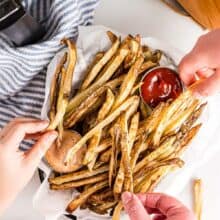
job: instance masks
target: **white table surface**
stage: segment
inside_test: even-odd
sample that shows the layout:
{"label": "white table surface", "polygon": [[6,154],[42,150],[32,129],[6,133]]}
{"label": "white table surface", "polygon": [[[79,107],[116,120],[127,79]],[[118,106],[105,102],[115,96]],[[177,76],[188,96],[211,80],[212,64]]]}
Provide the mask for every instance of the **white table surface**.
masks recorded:
{"label": "white table surface", "polygon": [[[199,25],[195,24],[192,20],[176,13],[160,2],[160,0],[102,0],[96,11],[95,18],[95,24],[100,24],[111,27],[121,32],[128,33],[139,33],[143,36],[154,36],[186,52],[192,47],[198,37],[204,32]],[[194,177],[199,177],[203,179],[205,187],[204,198],[204,208],[203,219],[220,219],[220,212],[218,212],[218,204],[220,204],[220,177],[217,172],[217,168],[220,167],[219,155],[215,155],[211,160],[195,172]],[[43,220],[43,217],[32,208],[32,197],[40,183],[37,172],[28,185],[10,208],[1,219],[4,220]],[[192,186],[190,182],[188,185],[179,196],[179,199],[183,201],[187,206],[191,207],[191,200]]]}

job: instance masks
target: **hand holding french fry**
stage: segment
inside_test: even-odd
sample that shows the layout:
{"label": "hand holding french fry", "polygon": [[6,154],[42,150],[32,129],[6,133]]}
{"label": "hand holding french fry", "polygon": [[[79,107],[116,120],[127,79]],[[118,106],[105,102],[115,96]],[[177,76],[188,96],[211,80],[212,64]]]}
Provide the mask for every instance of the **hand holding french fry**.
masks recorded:
{"label": "hand holding french fry", "polygon": [[[17,195],[25,186],[31,178],[41,159],[47,150],[51,145],[57,137],[57,133],[54,131],[49,131],[43,134],[39,135],[39,132],[43,131],[48,125],[48,121],[43,121],[31,118],[16,118],[4,127],[0,132],[0,196],[0,217],[5,209],[10,205]],[[33,147],[29,150],[25,152],[19,150],[19,146],[21,142],[25,139],[33,139],[37,139],[37,140]]]}
{"label": "hand holding french fry", "polygon": [[[125,210],[129,216],[131,220],[152,220],[150,219],[157,220],[195,220],[195,216],[194,216],[193,212],[192,212],[180,202],[174,198],[166,195],[164,194],[155,193],[137,194],[137,195],[127,192],[125,192],[122,196],[122,200]],[[153,213],[155,217],[151,218],[151,216]]]}
{"label": "hand holding french fry", "polygon": [[201,36],[194,47],[192,51],[185,56],[180,63],[179,68],[180,76],[186,85],[188,86],[194,83],[199,79],[198,83],[194,84],[196,85],[192,87],[193,92],[197,95],[202,96],[209,96],[214,94],[220,91],[220,59],[219,61],[220,53],[220,29],[211,32],[205,35]]}

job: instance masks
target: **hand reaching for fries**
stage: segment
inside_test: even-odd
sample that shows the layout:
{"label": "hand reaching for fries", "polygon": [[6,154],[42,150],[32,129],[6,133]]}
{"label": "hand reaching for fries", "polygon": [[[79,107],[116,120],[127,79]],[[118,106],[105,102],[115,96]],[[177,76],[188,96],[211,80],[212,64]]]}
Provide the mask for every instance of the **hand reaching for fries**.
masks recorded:
{"label": "hand reaching for fries", "polygon": [[209,96],[214,94],[220,91],[220,39],[219,41],[220,35],[220,29],[216,30],[208,33],[200,37],[196,44],[190,53],[187,54],[182,60],[179,66],[180,75],[185,84],[188,86],[194,83],[197,79],[201,80],[193,86],[193,90],[195,95],[204,96]]}
{"label": "hand reaching for fries", "polygon": [[[186,207],[181,203],[174,198],[166,195],[165,194],[153,193],[139,194],[135,195],[128,192],[124,192],[122,196],[122,199],[125,210],[129,216],[131,220],[152,220],[150,219],[157,220],[195,220],[195,217],[193,213]],[[151,216],[149,216],[153,214],[154,216],[152,219]]]}
{"label": "hand reaching for fries", "polygon": [[[48,122],[30,118],[16,118],[4,127],[0,132],[0,186],[0,217],[3,212],[11,203],[15,198],[20,191],[24,188],[31,178],[41,159],[47,150],[51,145],[57,137],[57,133],[54,131],[49,131],[41,135],[37,133],[44,130],[48,126]],[[19,150],[19,146],[23,139],[37,139],[37,141],[34,145],[29,151],[23,152]]]}

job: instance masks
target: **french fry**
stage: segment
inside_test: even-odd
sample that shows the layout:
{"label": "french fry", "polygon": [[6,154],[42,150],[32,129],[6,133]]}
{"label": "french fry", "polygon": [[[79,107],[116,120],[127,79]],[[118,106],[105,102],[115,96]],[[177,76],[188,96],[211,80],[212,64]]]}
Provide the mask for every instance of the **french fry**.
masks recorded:
{"label": "french fry", "polygon": [[89,203],[101,204],[105,201],[108,200],[109,197],[113,197],[113,193],[112,190],[108,189],[106,190],[103,191],[103,192],[91,195],[88,200]]}
{"label": "french fry", "polygon": [[67,57],[67,53],[64,53],[63,57],[62,57],[60,62],[56,68],[51,84],[50,93],[50,105],[49,118],[51,121],[55,119],[54,118],[56,114],[57,106],[57,102],[59,87],[59,80],[62,69],[66,61]]}
{"label": "french fry", "polygon": [[106,187],[107,185],[108,187],[108,181],[103,181],[101,182],[96,184],[92,186],[85,191],[84,191],[78,196],[71,201],[68,205],[66,209],[67,212],[70,213],[71,213],[84,203],[88,198],[91,195],[99,190],[100,190]]}
{"label": "french fry", "polygon": [[[135,144],[131,152],[131,160],[130,165],[131,163],[131,167],[133,170],[135,166],[138,159],[139,155],[143,150],[144,149],[144,145],[147,144],[148,146],[148,143],[145,143],[148,136],[148,134],[144,134],[146,135],[142,135],[141,139]],[[146,146],[145,149],[147,148]]]}
{"label": "french fry", "polygon": [[150,107],[147,108],[144,102],[142,100],[140,103],[140,110],[142,118],[146,118],[150,115],[151,111],[149,111]]}
{"label": "french fry", "polygon": [[128,73],[125,77],[125,78],[122,83],[120,87],[120,90],[119,95],[118,95],[116,100],[112,109],[114,110],[115,109],[128,97],[131,92],[137,78],[138,74],[137,74],[140,67],[143,61],[143,57],[139,57],[131,67]]}
{"label": "french fry", "polygon": [[68,63],[65,74],[65,78],[64,81],[63,86],[60,87],[59,92],[57,104],[58,107],[59,105],[59,109],[57,109],[57,111],[53,121],[51,121],[49,126],[48,126],[47,130],[54,130],[62,120],[66,111],[67,106],[69,102],[69,98],[71,90],[71,88],[73,73],[75,67],[76,61],[77,58],[75,45],[68,39],[63,39],[62,42],[63,43],[67,45],[69,50],[68,57]]}
{"label": "french fry", "polygon": [[136,139],[138,129],[139,125],[139,121],[140,115],[138,111],[131,119],[131,121],[128,133],[129,135],[129,152],[131,152],[133,145]]}
{"label": "french fry", "polygon": [[120,220],[121,210],[122,212],[123,206],[123,205],[121,201],[120,201],[115,208],[113,213],[112,220]]}
{"label": "french fry", "polygon": [[[95,154],[95,150],[99,143],[102,133],[101,129],[100,131],[99,131],[92,137],[89,144],[87,153],[86,154],[84,159],[84,163],[85,165],[88,164],[89,169],[92,169],[94,165],[95,161],[95,156],[97,159],[97,154]],[[114,95],[110,89],[107,89],[106,100],[106,102],[104,103],[99,111],[97,118],[97,122],[99,122],[104,119],[107,114],[109,113],[114,102]]]}
{"label": "french fry", "polygon": [[55,190],[64,190],[71,189],[82,186],[90,184],[92,184],[103,181],[103,180],[107,180],[108,176],[108,173],[104,173],[102,174],[85,179],[77,181],[69,182],[57,185],[53,184],[50,184],[50,189]]}
{"label": "french fry", "polygon": [[119,133],[120,131],[117,123],[116,123],[113,128],[112,137],[112,147],[110,152],[110,156],[109,171],[109,186],[111,187],[113,179],[114,178],[116,174],[117,164],[117,157],[119,152],[118,147],[119,143],[120,133]]}
{"label": "french fry", "polygon": [[104,66],[112,57],[116,52],[119,46],[120,42],[120,41],[117,37],[116,39],[111,47],[97,63],[92,67],[90,71],[87,75],[83,83],[82,84],[80,91],[81,89],[81,91],[87,88],[89,88],[88,87],[98,74],[100,71]]}
{"label": "french fry", "polygon": [[167,139],[167,140],[162,143],[160,147],[159,147],[136,164],[134,171],[135,173],[137,172],[145,166],[145,165],[154,160],[162,155],[163,155],[164,158],[174,151],[172,144],[173,144],[176,139],[176,137],[174,136],[172,136]]}
{"label": "french fry", "polygon": [[102,106],[98,113],[97,120],[99,122],[105,118],[107,116],[111,109],[114,103],[115,99],[115,97],[111,89],[108,88],[107,91],[106,96],[106,100],[104,104]]}
{"label": "french fry", "polygon": [[194,182],[194,210],[197,220],[201,220],[202,218],[202,205],[203,201],[202,196],[202,180],[200,179],[195,179]]}
{"label": "french fry", "polygon": [[67,128],[73,127],[80,119],[83,116],[90,111],[90,110],[100,97],[100,96],[104,94],[108,88],[109,87],[103,86],[98,89],[92,94],[85,99],[84,102],[81,103],[78,108],[77,111],[73,112],[69,118],[64,121],[64,126]]}
{"label": "french fry", "polygon": [[117,39],[118,38],[113,32],[109,31],[106,32],[109,39],[113,44]]}
{"label": "french fry", "polygon": [[124,111],[132,105],[135,101],[139,100],[139,97],[135,96],[132,96],[129,98],[124,102],[107,117],[103,121],[99,123],[79,140],[75,146],[71,149],[69,151],[66,158],[66,162],[71,161],[72,158],[79,149],[92,137],[95,133],[103,128],[112,122]]}
{"label": "french fry", "polygon": [[139,50],[140,46],[140,38],[137,40],[136,40],[133,38],[132,38],[128,40],[128,43],[130,51],[126,58],[125,57],[124,64],[124,68],[126,69],[130,67],[135,61],[138,55]]}
{"label": "french fry", "polygon": [[193,105],[191,105],[180,114],[176,117],[175,117],[173,121],[171,118],[171,120],[168,124],[165,130],[164,135],[166,135],[173,132],[178,131],[182,125],[190,116],[198,106],[199,102],[200,101],[196,100],[191,104]]}
{"label": "french fry", "polygon": [[146,61],[145,61],[141,66],[138,72],[138,76],[139,75],[143,73],[146,72],[150,69],[154,67],[158,66],[158,64],[153,62],[150,60]]}
{"label": "french fry", "polygon": [[102,133],[101,130],[96,133],[95,134],[90,140],[88,147],[88,149],[85,155],[84,159],[83,164],[86,165],[91,162],[94,158],[95,154],[95,150],[99,144],[101,137]]}
{"label": "french fry", "polygon": [[185,109],[188,106],[193,102],[194,98],[191,92],[192,91],[186,90],[188,91],[183,92],[178,98],[171,103],[167,109],[163,111],[163,115],[162,116],[159,124],[157,127],[153,137],[153,142],[155,146],[158,146],[160,141],[160,139],[164,132],[168,122],[169,122],[170,118],[175,116],[175,113],[178,112],[178,114],[181,114],[181,110]]}
{"label": "french fry", "polygon": [[107,165],[101,167],[91,171],[87,170],[84,170],[67,174],[52,178],[49,178],[48,180],[50,184],[60,185],[61,184],[73,181],[76,181],[92,177],[93,176],[101,174],[107,172],[109,170],[109,166]]}
{"label": "french fry", "polygon": [[155,161],[154,163],[150,163],[150,164],[145,166],[144,168],[139,171],[140,172],[135,173],[134,177],[135,179],[138,178],[142,177],[147,173],[148,173],[153,170],[157,169],[164,166],[171,165],[175,165],[180,168],[183,167],[184,163],[181,159],[177,158],[173,158],[169,159],[160,161]]}
{"label": "french fry", "polygon": [[[124,190],[126,191],[131,190],[132,192],[133,187],[133,183],[132,172],[130,162],[130,152],[133,145],[133,143],[129,142],[128,122],[128,120],[125,112],[124,114],[122,114],[120,122],[121,132],[121,150],[122,156],[121,160],[124,168],[123,167],[124,173]],[[133,136],[132,131],[130,134],[132,137],[133,138]],[[131,140],[134,141],[133,139]]]}
{"label": "french fry", "polygon": [[176,170],[174,169],[180,168],[175,164],[170,164],[160,167],[151,173],[150,175],[143,179],[141,183],[135,186],[135,192],[140,192],[142,193],[151,192],[155,186],[159,181],[171,171]]}
{"label": "french fry", "polygon": [[74,111],[75,111],[79,104],[87,97],[88,93],[92,93],[93,92],[98,88],[108,81],[117,69],[121,64],[127,55],[129,51],[127,47],[123,46],[121,46],[116,53],[109,64],[104,69],[100,78],[89,87],[80,93],[70,100],[70,102],[67,108],[67,113]]}

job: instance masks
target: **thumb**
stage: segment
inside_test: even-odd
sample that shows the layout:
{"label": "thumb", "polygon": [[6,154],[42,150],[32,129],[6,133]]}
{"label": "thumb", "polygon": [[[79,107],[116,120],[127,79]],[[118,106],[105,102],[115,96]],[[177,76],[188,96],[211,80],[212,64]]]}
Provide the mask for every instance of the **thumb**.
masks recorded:
{"label": "thumb", "polygon": [[25,160],[26,163],[35,169],[38,165],[41,159],[45,154],[46,152],[53,143],[57,137],[57,132],[55,131],[48,131],[40,137],[33,147],[27,152]]}
{"label": "thumb", "polygon": [[124,192],[122,195],[122,201],[126,212],[129,216],[131,220],[150,220],[150,217],[146,210],[137,196],[129,192]]}

